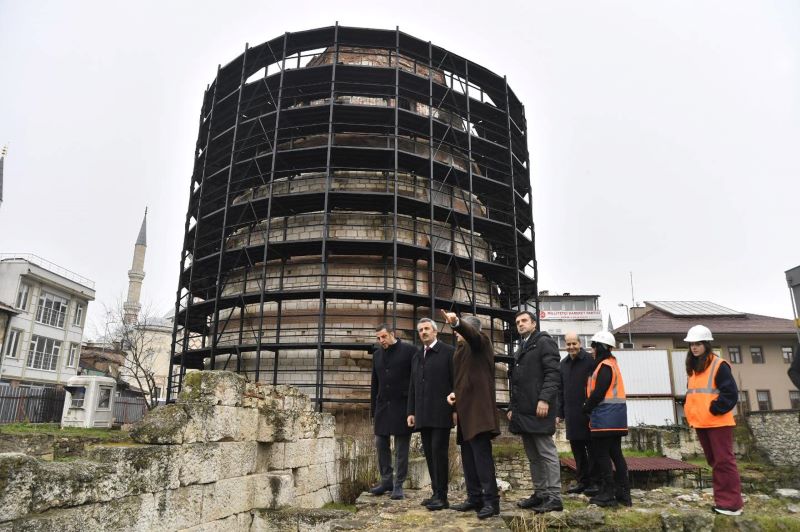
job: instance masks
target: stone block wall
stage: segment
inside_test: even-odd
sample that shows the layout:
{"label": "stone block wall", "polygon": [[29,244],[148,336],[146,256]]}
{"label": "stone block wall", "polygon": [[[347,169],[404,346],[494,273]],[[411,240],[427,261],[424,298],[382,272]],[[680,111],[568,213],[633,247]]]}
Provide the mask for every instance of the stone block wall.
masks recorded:
{"label": "stone block wall", "polygon": [[756,448],[765,454],[772,463],[778,465],[800,465],[800,413],[796,410],[780,410],[765,412],[750,412],[746,417]]}
{"label": "stone block wall", "polygon": [[246,382],[243,377],[229,372],[198,372],[189,374],[177,403],[160,407],[149,413],[131,432],[136,444],[101,446],[88,451],[87,459],[70,462],[48,462],[20,453],[0,453],[0,532],[15,530],[251,530],[257,514],[289,506],[318,508],[337,499],[339,486],[333,416],[314,412],[309,399],[292,388],[264,386]]}

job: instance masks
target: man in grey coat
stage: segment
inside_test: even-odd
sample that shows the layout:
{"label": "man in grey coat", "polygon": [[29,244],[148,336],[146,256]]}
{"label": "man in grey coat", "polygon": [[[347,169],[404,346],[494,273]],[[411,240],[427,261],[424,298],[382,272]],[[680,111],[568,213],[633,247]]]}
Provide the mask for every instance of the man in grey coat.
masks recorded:
{"label": "man in grey coat", "polygon": [[534,489],[532,496],[517,503],[520,508],[532,509],[536,513],[562,511],[560,468],[559,458],[553,436],[555,432],[555,419],[557,412],[558,391],[561,377],[559,368],[560,358],[557,344],[546,332],[536,332],[536,324],[533,314],[527,310],[516,314],[515,321],[520,338],[520,347],[514,354],[514,360],[510,368],[511,398],[507,414],[510,432],[522,435],[524,447],[529,460]]}

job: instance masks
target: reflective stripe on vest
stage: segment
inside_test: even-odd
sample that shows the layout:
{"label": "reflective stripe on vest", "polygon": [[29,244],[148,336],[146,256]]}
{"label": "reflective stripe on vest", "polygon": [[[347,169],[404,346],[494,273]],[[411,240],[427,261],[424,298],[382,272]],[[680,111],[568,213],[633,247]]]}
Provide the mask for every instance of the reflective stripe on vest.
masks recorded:
{"label": "reflective stripe on vest", "polygon": [[605,397],[592,411],[590,415],[590,430],[594,432],[627,430],[627,410],[624,383],[615,358],[612,356],[602,361],[597,367],[587,382],[587,397],[589,397],[596,387],[596,380],[602,365],[608,366],[612,372],[612,380]]}
{"label": "reflective stripe on vest", "polygon": [[[715,386],[715,379],[721,365],[726,362],[716,355],[712,354],[712,362],[703,372],[690,376],[687,384],[686,399],[684,405],[684,414],[688,423],[695,428],[712,428],[726,426],[735,426],[735,419],[732,411],[719,415],[715,415],[710,412],[711,403],[720,396],[720,391]],[[708,377],[703,377],[707,371]],[[705,382],[698,382],[703,378]]]}

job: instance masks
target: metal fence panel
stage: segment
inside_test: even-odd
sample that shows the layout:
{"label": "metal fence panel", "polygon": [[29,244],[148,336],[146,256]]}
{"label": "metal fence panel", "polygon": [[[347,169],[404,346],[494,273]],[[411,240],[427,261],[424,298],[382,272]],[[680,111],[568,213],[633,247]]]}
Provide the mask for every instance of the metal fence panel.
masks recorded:
{"label": "metal fence panel", "polygon": [[141,397],[116,397],[114,403],[114,424],[123,424],[134,423],[138,421],[144,416],[147,411],[147,403],[145,399]]}
{"label": "metal fence panel", "polygon": [[64,390],[44,389],[14,388],[4,385],[0,390],[0,423],[28,422],[33,423],[60,423],[63,409],[65,394]]}

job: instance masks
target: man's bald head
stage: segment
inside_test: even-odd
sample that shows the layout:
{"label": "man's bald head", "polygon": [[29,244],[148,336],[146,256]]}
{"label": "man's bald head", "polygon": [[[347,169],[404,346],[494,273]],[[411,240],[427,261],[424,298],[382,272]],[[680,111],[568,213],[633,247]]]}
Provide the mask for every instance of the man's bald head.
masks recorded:
{"label": "man's bald head", "polygon": [[565,336],[566,349],[570,357],[574,359],[577,355],[581,348],[580,340],[576,332],[567,332]]}

